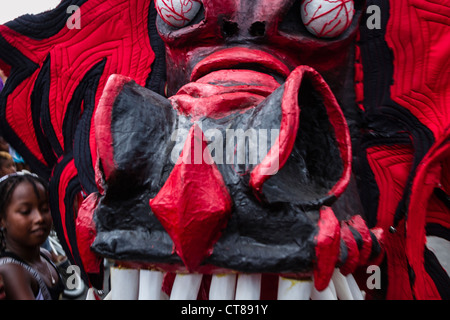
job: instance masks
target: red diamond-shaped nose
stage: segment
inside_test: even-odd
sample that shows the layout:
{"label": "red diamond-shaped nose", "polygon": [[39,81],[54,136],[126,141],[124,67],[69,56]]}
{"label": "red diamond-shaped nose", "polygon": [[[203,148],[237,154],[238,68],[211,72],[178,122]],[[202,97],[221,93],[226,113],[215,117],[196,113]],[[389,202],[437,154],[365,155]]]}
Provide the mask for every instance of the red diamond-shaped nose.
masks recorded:
{"label": "red diamond-shaped nose", "polygon": [[231,199],[221,174],[213,161],[202,132],[198,126],[194,125],[190,131],[179,159],[166,182],[155,198],[150,200],[150,205],[152,210],[172,239],[177,253],[180,257],[190,272],[196,269],[205,258],[211,254],[214,246],[220,236],[221,232],[225,227],[231,212]]}

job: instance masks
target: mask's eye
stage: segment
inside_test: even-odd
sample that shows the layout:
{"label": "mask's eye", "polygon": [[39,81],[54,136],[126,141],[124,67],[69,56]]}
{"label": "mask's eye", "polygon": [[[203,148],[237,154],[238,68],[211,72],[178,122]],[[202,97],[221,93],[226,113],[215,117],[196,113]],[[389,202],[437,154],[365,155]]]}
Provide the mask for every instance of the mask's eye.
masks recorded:
{"label": "mask's eye", "polygon": [[345,31],[351,23],[354,13],[355,13],[353,0],[302,0],[300,9],[301,11],[301,18],[303,23],[309,32],[318,37],[327,38],[337,37]]}
{"label": "mask's eye", "polygon": [[183,27],[187,25],[192,21],[199,11],[202,5],[201,0],[156,0],[155,5],[160,17],[169,25],[173,27],[179,28]]}

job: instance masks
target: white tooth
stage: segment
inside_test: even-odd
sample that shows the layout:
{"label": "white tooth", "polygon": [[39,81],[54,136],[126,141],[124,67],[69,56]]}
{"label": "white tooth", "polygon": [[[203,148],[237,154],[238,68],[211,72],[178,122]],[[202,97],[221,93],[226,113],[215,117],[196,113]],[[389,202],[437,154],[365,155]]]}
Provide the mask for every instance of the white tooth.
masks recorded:
{"label": "white tooth", "polygon": [[103,300],[112,300],[112,292],[110,291],[104,298]]}
{"label": "white tooth", "polygon": [[426,236],[426,246],[429,250],[433,252],[442,268],[446,270],[447,273],[450,277],[450,241],[438,236]]}
{"label": "white tooth", "polygon": [[330,279],[329,286],[328,286],[330,289],[335,299],[336,300],[337,300],[337,296],[336,289],[334,283],[332,279]]}
{"label": "white tooth", "polygon": [[352,274],[348,274],[345,278],[346,278],[349,288],[354,299],[355,300],[364,300],[363,295],[362,297],[361,291],[354,278]]}
{"label": "white tooth", "polygon": [[239,274],[236,287],[236,291],[235,300],[259,300],[261,291],[261,274]]}
{"label": "white tooth", "polygon": [[212,276],[209,294],[209,300],[234,300],[235,296],[236,280],[236,274],[215,274]]}
{"label": "white tooth", "polygon": [[161,295],[160,300],[169,300],[170,298],[168,294],[163,291],[161,291]]}
{"label": "white tooth", "polygon": [[197,298],[202,279],[203,274],[177,274],[175,278],[170,297],[170,300],[196,300]]}
{"label": "white tooth", "polygon": [[111,290],[112,294],[111,299],[114,300],[138,300],[139,282],[139,270],[135,269],[129,269],[123,268],[111,267]]}
{"label": "white tooth", "polygon": [[333,294],[332,290],[329,286],[322,291],[319,291],[313,286],[311,294],[311,299],[314,300],[336,300],[336,296]]}
{"label": "white tooth", "polygon": [[353,300],[353,296],[352,295],[347,281],[345,277],[340,272],[338,268],[335,268],[335,269],[333,273],[332,280],[334,284],[335,285],[337,298],[340,300]]}
{"label": "white tooth", "polygon": [[163,280],[163,272],[142,269],[141,268],[139,276],[139,300],[161,300],[161,288]]}
{"label": "white tooth", "polygon": [[278,300],[309,300],[311,295],[312,285],[313,285],[312,280],[300,280],[288,279],[283,277],[279,277],[278,290]]}
{"label": "white tooth", "polygon": [[96,300],[95,298],[94,291],[94,287],[93,289],[92,287],[88,289],[86,296],[86,300]]}

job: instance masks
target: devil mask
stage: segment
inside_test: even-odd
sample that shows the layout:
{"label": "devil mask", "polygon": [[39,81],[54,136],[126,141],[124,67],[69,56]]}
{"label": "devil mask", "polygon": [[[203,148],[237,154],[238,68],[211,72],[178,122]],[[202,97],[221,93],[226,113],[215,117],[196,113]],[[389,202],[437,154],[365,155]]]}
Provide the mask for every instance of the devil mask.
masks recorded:
{"label": "devil mask", "polygon": [[[177,272],[225,273],[235,272],[277,274],[292,277],[310,277],[314,271],[316,288],[322,290],[327,286],[336,265],[347,261],[347,250],[341,251],[340,224],[331,207],[349,185],[351,168],[351,141],[345,111],[352,115],[355,105],[352,84],[353,45],[361,7],[349,0],[329,7],[330,15],[311,4],[289,1],[202,1],[173,2],[157,1],[158,14],[156,25],[166,48],[167,79],[166,90],[168,99],[138,85],[128,77],[114,76],[109,79],[95,115],[96,132],[99,154],[99,174],[104,192],[99,201],[94,217],[97,233],[92,249],[98,254],[118,260],[137,262],[142,266]],[[353,210],[340,212],[341,218],[348,219],[359,210],[357,198],[346,204]],[[317,18],[322,22],[309,31],[307,27]]]}

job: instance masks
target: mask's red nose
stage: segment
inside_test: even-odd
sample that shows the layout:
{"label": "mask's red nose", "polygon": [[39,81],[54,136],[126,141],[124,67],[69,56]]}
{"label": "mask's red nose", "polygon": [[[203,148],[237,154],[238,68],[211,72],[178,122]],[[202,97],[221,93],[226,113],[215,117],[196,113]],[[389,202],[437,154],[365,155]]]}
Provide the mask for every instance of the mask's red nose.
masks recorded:
{"label": "mask's red nose", "polygon": [[166,182],[156,197],[150,200],[150,205],[152,210],[170,236],[174,244],[176,253],[180,256],[188,270],[193,271],[208,256],[212,253],[213,246],[220,237],[222,231],[225,227],[231,212],[231,198],[220,173],[213,161],[206,143],[203,138],[203,133],[196,123],[190,131],[179,159]]}

